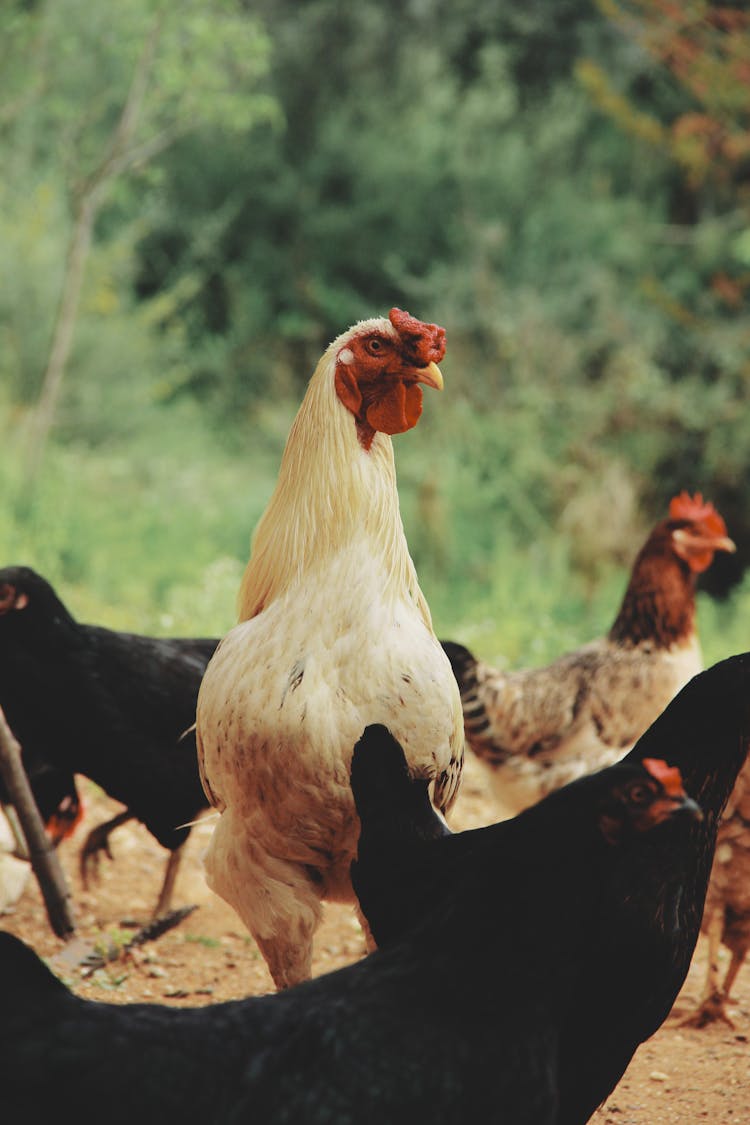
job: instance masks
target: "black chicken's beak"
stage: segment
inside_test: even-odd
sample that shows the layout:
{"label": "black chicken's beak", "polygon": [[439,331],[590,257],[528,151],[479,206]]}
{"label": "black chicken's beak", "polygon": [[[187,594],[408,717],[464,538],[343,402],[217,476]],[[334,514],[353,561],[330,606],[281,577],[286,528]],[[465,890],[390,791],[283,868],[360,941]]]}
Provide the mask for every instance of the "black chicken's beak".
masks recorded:
{"label": "black chicken's beak", "polygon": [[683,792],[679,795],[665,794],[656,799],[650,806],[645,818],[645,827],[652,828],[667,821],[671,821],[674,817],[687,815],[692,819],[700,822],[703,818],[703,813],[699,805]]}
{"label": "black chicken's beak", "polygon": [[703,820],[703,812],[698,803],[686,795],[675,801],[675,807],[673,811],[673,815],[676,813],[685,813],[689,815],[694,819],[699,822]]}

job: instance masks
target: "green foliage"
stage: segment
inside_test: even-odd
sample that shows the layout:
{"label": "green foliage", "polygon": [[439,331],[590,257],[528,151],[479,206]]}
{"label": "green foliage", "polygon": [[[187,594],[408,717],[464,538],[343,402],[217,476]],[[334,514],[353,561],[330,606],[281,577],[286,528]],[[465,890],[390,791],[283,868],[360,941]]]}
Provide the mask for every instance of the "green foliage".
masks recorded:
{"label": "green foliage", "polygon": [[[0,440],[0,514],[5,558],[35,565],[56,583],[79,617],[146,631],[219,633],[229,626],[253,527],[272,488],[289,422],[322,348],[350,322],[397,304],[448,328],[445,395],[427,395],[421,424],[396,442],[403,513],[410,543],[438,628],[511,665],[541,661],[607,628],[636,548],[675,490],[700,490],[718,505],[741,548],[738,567],[714,586],[721,593],[740,577],[750,552],[750,449],[747,194],[740,160],[722,164],[722,178],[701,177],[677,151],[673,126],[696,109],[696,95],[643,40],[637,25],[610,17],[640,0],[535,0],[524,5],[456,0],[369,0],[347,7],[334,0],[231,2],[132,0],[99,8],[78,0],[32,6],[15,0],[0,9]],[[30,409],[38,397],[76,201],[107,158],[128,91],[151,43],[154,54],[125,174],[113,179],[95,230],[55,438],[32,505],[24,505],[21,470]],[[705,649],[713,658],[747,647],[739,623],[749,597],[745,584],[724,604],[700,596]],[[707,113],[720,112],[730,139],[744,110],[720,53],[712,55]]]}
{"label": "green foliage", "polygon": [[[100,449],[68,442],[53,447],[31,507],[25,505],[19,464],[26,419],[17,410],[0,411],[3,457],[0,461],[0,524],[3,528],[3,562],[31,565],[53,581],[77,618],[135,631],[195,635],[219,635],[234,624],[236,594],[249,549],[250,534],[272,490],[290,415],[257,420],[270,439],[255,444],[251,439],[231,457],[220,453],[220,436],[207,430],[196,410],[187,405],[167,413],[153,406],[139,433]],[[244,456],[251,462],[245,473],[240,466]]]}
{"label": "green foliage", "polygon": [[36,396],[48,346],[53,313],[61,282],[64,258],[66,217],[64,200],[56,183],[41,177],[21,185],[4,178],[0,181],[0,386],[10,391],[18,402],[29,402]]}
{"label": "green foliage", "polygon": [[[81,434],[97,441],[108,430],[112,417],[127,418],[154,380],[153,369],[176,368],[171,381],[178,379],[185,354],[184,328],[173,318],[166,324],[167,308],[183,300],[190,278],[182,277],[173,294],[162,290],[158,304],[133,307],[133,238],[143,236],[144,222],[135,190],[139,173],[181,136],[198,132],[204,141],[213,132],[235,135],[276,117],[276,104],[261,87],[267,64],[268,43],[258,23],[233,0],[188,0],[177,8],[158,0],[126,0],[112,9],[92,8],[78,0],[35,6],[12,3],[0,15],[0,61],[5,54],[6,70],[0,70],[0,150],[10,155],[4,163],[4,220],[0,226],[0,255],[6,275],[0,306],[2,334],[9,346],[0,363],[18,400],[29,403],[39,396],[49,350],[59,346],[60,322],[55,320],[62,286],[72,286],[70,257],[76,237],[78,261],[87,259],[90,233],[79,221],[85,206],[96,218],[106,192],[115,188],[114,201],[102,224],[105,237],[94,241],[95,276],[87,278],[72,360],[76,374],[63,405]],[[101,394],[101,370],[110,378],[105,402]],[[17,66],[19,52],[26,65]]]}
{"label": "green foliage", "polygon": [[148,145],[160,136],[209,127],[232,131],[245,130],[276,113],[275,104],[258,86],[266,73],[268,44],[260,24],[245,12],[237,0],[185,0],[178,6],[159,0],[121,0],[114,6],[91,6],[83,0],[65,0],[33,7],[11,0],[0,17],[0,62],[6,126],[29,164],[53,167],[64,174],[74,190],[92,173],[112,145],[112,131],[130,94],[133,77],[146,56],[154,58],[144,75],[146,87],[134,138],[135,145]]}
{"label": "green foliage", "polygon": [[[167,414],[155,409],[138,441],[97,449],[69,444],[53,445],[31,518],[19,519],[11,500],[18,497],[14,458],[22,439],[22,415],[1,411],[0,439],[9,456],[0,460],[0,524],[3,528],[3,564],[26,563],[50,579],[77,619],[157,635],[222,635],[235,623],[235,601],[253,529],[273,488],[283,445],[295,404],[257,415],[241,449],[222,454],[219,434],[208,431],[197,411],[171,406]],[[541,507],[526,507],[514,484],[515,463],[484,473],[482,457],[471,459],[462,443],[445,444],[444,425],[431,397],[417,429],[396,439],[399,482],[406,533],[439,637],[461,641],[501,667],[541,664],[603,632],[612,621],[627,580],[627,570],[648,529],[633,515],[616,535],[617,551],[579,559],[580,537],[590,534],[593,552],[601,537],[596,534],[600,514],[586,506],[583,521],[574,514],[560,533],[546,520]],[[707,664],[747,648],[746,625],[750,611],[749,580],[724,603],[699,595],[699,626]],[[474,416],[471,426],[477,448],[490,448],[495,420]],[[609,484],[621,507],[630,510],[620,479]]]}

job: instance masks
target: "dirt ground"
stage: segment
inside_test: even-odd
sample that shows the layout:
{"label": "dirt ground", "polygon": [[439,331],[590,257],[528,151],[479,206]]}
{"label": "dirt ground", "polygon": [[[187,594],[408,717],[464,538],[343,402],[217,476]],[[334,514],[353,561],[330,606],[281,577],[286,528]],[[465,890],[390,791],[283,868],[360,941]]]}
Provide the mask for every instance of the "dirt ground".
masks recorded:
{"label": "dirt ground", "polygon": [[[117,1003],[142,1000],[185,1006],[194,1006],[273,990],[264,962],[236,914],[208,890],[203,879],[200,858],[212,831],[208,816],[192,830],[177,882],[173,906],[196,905],[196,909],[175,928],[88,976],[56,959],[66,946],[52,932],[38,886],[32,877],[13,912],[0,916],[0,927],[25,939],[79,995]],[[698,1003],[705,970],[705,944],[700,940],[686,984],[669,1019],[655,1036],[641,1047],[615,1092],[591,1120],[597,1125],[690,1125],[704,1120],[714,1125],[750,1124],[750,964],[740,972],[731,1009],[734,1029],[721,1024],[701,1030],[680,1027],[680,1022]],[[84,778],[78,780],[86,805],[85,820],[58,851],[71,892],[78,939],[93,943],[119,937],[147,921],[160,889],[167,854],[141,825],[131,822],[117,829],[111,839],[114,861],[103,859],[97,884],[84,891],[78,871],[78,852],[88,829],[114,815],[121,808]],[[316,975],[357,960],[364,952],[363,935],[351,908],[329,905],[317,938],[314,971]],[[478,763],[468,760],[462,791],[451,819],[454,830],[491,823],[497,818]]]}

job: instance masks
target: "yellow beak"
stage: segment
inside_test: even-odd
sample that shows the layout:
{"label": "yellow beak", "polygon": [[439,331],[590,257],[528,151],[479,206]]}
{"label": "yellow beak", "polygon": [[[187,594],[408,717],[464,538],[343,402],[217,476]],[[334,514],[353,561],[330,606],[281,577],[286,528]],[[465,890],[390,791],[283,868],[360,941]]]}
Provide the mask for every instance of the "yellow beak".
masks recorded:
{"label": "yellow beak", "polygon": [[416,381],[424,384],[438,390],[442,390],[444,385],[442,373],[435,362],[431,362],[427,367],[415,369],[416,377]]}

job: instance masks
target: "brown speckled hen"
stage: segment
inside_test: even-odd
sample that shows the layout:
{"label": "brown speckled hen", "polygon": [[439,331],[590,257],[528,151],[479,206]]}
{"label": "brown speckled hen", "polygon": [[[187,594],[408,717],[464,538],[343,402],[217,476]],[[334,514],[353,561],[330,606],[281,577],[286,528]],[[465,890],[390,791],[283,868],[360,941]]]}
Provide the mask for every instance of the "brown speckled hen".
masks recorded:
{"label": "brown speckled hen", "polygon": [[[727,1010],[733,985],[750,949],[750,763],[746,763],[738,777],[718,829],[716,849],[701,927],[707,938],[707,969],[703,995],[698,1009],[682,1023],[687,1026],[703,1027],[718,1020],[734,1027]],[[731,952],[730,961],[722,983],[719,955],[722,944]]]}
{"label": "brown speckled hen", "polygon": [[430,614],[409,554],[400,515],[391,435],[413,428],[421,414],[422,384],[441,389],[445,331],[394,308],[388,318],[361,321],[333,341],[321,358],[289,434],[276,489],[256,530],[240,593],[239,624],[224,638],[208,667],[198,696],[197,737],[200,769],[206,793],[220,814],[205,860],[210,887],[235,908],[255,938],[278,989],[302,981],[310,976],[313,936],[321,918],[321,900],[355,902],[350,873],[359,827],[348,778],[353,746],[367,723],[386,722],[402,744],[413,775],[429,778],[436,807],[445,814],[456,796],[463,758],[462,706],[450,665],[433,631]]}
{"label": "brown speckled hen", "polygon": [[467,743],[488,769],[495,797],[503,814],[511,816],[566,782],[622,758],[679,690],[704,667],[696,627],[695,585],[697,576],[711,565],[716,551],[735,551],[722,517],[699,493],[693,497],[684,492],[672,499],[668,517],[654,527],[635,560],[621,607],[607,635],[561,657],[547,666],[506,672],[490,667],[458,643],[443,641],[461,691]]}

